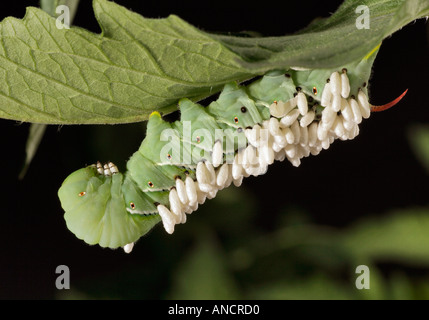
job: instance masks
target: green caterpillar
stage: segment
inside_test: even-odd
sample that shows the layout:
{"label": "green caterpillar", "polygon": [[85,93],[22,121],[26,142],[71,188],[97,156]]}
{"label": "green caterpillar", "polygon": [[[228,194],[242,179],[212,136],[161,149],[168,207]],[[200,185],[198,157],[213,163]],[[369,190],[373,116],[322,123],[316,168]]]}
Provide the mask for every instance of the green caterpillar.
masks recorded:
{"label": "green caterpillar", "polygon": [[126,173],[121,174],[113,163],[102,166],[100,162],[74,172],[64,181],[58,193],[63,207],[68,228],[79,238],[90,244],[113,248],[123,247],[126,252],[130,252],[135,242],[161,220],[167,233],[173,233],[175,225],[186,222],[187,215],[195,210],[208,199],[215,197],[218,191],[231,185],[240,186],[244,177],[263,175],[271,163],[287,159],[295,166],[299,166],[301,158],[316,154],[328,148],[335,139],[347,140],[356,137],[359,132],[359,123],[370,116],[372,106],[368,103],[367,86],[377,48],[361,61],[337,69],[309,70],[288,69],[270,72],[246,87],[233,83],[227,84],[216,101],[205,107],[186,99],[179,100],[181,119],[173,123],[165,122],[158,112],[153,112],[148,121],[146,137],[137,152],[128,160]]}

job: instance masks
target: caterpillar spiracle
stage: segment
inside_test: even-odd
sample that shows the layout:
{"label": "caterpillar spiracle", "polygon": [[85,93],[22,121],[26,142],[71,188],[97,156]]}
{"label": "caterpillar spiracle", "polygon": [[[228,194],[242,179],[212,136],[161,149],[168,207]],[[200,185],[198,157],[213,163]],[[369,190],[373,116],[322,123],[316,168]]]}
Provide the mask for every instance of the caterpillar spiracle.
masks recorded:
{"label": "caterpillar spiracle", "polygon": [[231,185],[240,186],[244,177],[264,175],[269,165],[276,161],[289,160],[293,166],[299,166],[302,158],[318,154],[329,147],[336,139],[347,140],[355,138],[359,133],[359,124],[374,111],[383,110],[398,102],[405,93],[391,103],[378,107],[369,104],[367,88],[373,57],[335,69],[302,70],[292,69],[271,71],[245,87],[235,83],[226,84],[218,99],[205,107],[184,98],[179,101],[180,120],[171,123],[163,120],[159,112],[153,112],[148,120],[146,136],[137,152],[133,154],[127,163],[127,172],[121,173],[113,163],[91,165],[76,171],[66,178],[58,192],[67,226],[77,237],[88,243],[113,248],[123,247],[126,253],[131,252],[135,242],[161,221],[167,233],[172,234],[176,224],[186,223],[187,215],[194,211],[208,199],[215,197],[217,192]]}

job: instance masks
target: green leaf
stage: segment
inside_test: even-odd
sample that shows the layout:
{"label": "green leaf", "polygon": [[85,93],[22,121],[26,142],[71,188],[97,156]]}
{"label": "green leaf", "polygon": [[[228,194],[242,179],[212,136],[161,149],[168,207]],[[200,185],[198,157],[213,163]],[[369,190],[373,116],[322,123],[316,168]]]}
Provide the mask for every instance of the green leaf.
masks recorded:
{"label": "green leaf", "polygon": [[[360,1],[346,0],[333,15],[326,19],[320,19],[294,36],[255,38],[251,39],[225,36],[214,36],[245,61],[240,63],[249,70],[264,72],[275,67],[294,66],[308,68],[329,68],[338,67],[354,61],[360,60],[380,44],[382,40],[412,21],[429,15],[429,2],[425,0],[366,0]],[[369,7],[369,29],[357,29],[356,20],[362,13],[356,13],[356,8],[361,5]]]}
{"label": "green leaf", "polygon": [[54,16],[55,17],[59,15],[56,13],[56,8],[59,6],[64,5],[68,7],[70,11],[70,24],[73,19],[76,13],[79,4],[79,0],[40,0],[40,8],[52,16]]}
{"label": "green leaf", "polygon": [[[46,130],[46,125],[36,123],[32,123],[30,126],[29,135],[27,139],[26,146],[26,157],[23,168],[19,175],[19,179],[23,179],[28,169],[31,162],[34,157]],[[69,7],[70,13],[70,24],[73,20],[80,0],[41,0],[40,4],[42,9],[51,15],[56,17],[56,10],[57,6],[61,5],[65,5]]]}
{"label": "green leaf", "polygon": [[24,20],[7,18],[0,25],[1,42],[0,53],[0,117],[43,123],[108,123],[144,121],[154,109],[164,112],[175,110],[175,101],[184,96],[196,98],[209,94],[211,86],[219,90],[222,84],[238,78],[245,79],[245,74],[235,61],[235,56],[207,35],[174,16],[164,19],[146,19],[114,3],[102,0],[95,0],[94,11],[103,31],[102,37],[79,28],[57,29],[53,18],[37,8],[28,8]]}
{"label": "green leaf", "polygon": [[[241,81],[275,68],[292,66],[318,68],[339,66],[361,59],[386,37],[411,21],[429,14],[429,3],[424,0],[398,0],[394,1],[376,0],[361,1],[358,5],[367,5],[371,15],[370,29],[356,29],[356,1],[347,1],[329,18],[313,24],[301,33],[292,36],[259,38],[243,38],[210,34],[197,29],[173,14],[165,19],[146,19],[112,2],[104,0],[94,0],[94,11],[103,33],[98,35],[79,28],[57,29],[54,18],[37,8],[28,8],[25,19],[6,18],[0,25],[0,117],[22,121],[53,124],[124,123],[146,120],[151,112],[155,110],[166,113],[176,110],[176,103],[180,98],[187,97],[195,101],[220,91],[223,85],[231,81]],[[338,41],[346,36],[347,41]]]}
{"label": "green leaf", "polygon": [[338,237],[338,241],[344,248],[357,262],[368,261],[391,261],[422,264],[429,265],[429,252],[428,248],[429,244],[429,208],[419,208],[413,209],[409,209],[399,210],[392,214],[383,218],[378,218],[368,219],[356,225],[341,236]]}

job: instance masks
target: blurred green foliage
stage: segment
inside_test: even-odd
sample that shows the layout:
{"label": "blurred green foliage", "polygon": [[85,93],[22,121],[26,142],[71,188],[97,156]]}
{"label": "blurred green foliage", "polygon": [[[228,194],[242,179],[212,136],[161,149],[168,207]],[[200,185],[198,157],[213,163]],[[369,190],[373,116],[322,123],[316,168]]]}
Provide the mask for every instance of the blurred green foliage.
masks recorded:
{"label": "blurred green foliage", "polygon": [[409,139],[414,152],[419,160],[429,173],[429,125],[423,125],[415,125],[410,128],[409,133]]}

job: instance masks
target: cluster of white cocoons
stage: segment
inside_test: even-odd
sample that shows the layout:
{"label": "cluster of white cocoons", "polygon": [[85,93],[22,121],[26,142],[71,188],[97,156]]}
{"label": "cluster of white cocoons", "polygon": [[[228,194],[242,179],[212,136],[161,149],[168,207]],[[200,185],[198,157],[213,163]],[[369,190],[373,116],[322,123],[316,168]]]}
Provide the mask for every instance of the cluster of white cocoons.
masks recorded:
{"label": "cluster of white cocoons", "polygon": [[248,145],[236,153],[232,163],[224,163],[224,156],[222,142],[216,140],[212,152],[212,160],[198,162],[196,169],[196,181],[189,177],[184,181],[176,178],[176,184],[169,193],[170,209],[161,204],[156,207],[162,219],[164,228],[170,234],[174,233],[174,225],[186,222],[186,215],[191,213],[197,209],[199,204],[203,204],[207,198],[211,199],[215,197],[218,191],[231,185],[240,186],[244,177],[255,176],[265,174],[269,165],[276,161],[287,159],[295,166],[299,166],[302,158],[311,155],[317,155],[322,149],[328,149],[335,139],[347,140],[356,137],[359,132],[359,125],[363,118],[368,118],[371,111],[367,96],[360,89],[356,98],[350,95],[350,85],[345,68],[341,74],[337,72],[332,73],[323,90],[320,105],[324,108],[321,115],[317,116],[315,107],[309,107],[306,96],[302,91],[298,91],[295,97],[286,102],[276,101],[269,106],[271,118],[245,130]]}
{"label": "cluster of white cocoons", "polygon": [[[322,149],[328,149],[335,139],[347,140],[355,138],[359,132],[359,125],[363,118],[369,118],[371,110],[367,95],[360,89],[356,100],[354,96],[349,97],[350,93],[350,84],[345,68],[340,75],[337,71],[332,73],[323,90],[320,105],[324,108],[318,120],[313,106],[309,111],[306,95],[300,90],[294,98],[286,102],[274,102],[270,107],[271,119],[263,122],[262,127],[268,129],[269,134],[268,147],[273,151],[264,150],[270,155],[266,156],[271,162],[273,158],[281,161],[286,158],[295,166],[299,166],[301,158],[319,154]],[[260,128],[256,125],[247,135],[250,144],[255,147],[259,147],[257,139]]]}
{"label": "cluster of white cocoons", "polygon": [[[184,182],[181,178],[176,178],[176,185],[169,192],[170,209],[160,203],[157,207],[158,211],[162,219],[164,227],[168,234],[173,234],[175,224],[186,223],[186,215],[191,213],[197,209],[199,205],[204,203],[207,198],[211,199],[215,197],[218,191],[228,186],[233,182],[239,187],[239,183],[233,179],[231,170],[232,166],[227,163],[215,165],[215,163],[207,161],[202,161],[197,164],[196,171],[196,182],[189,175]],[[221,142],[217,141],[213,150],[213,158],[220,155],[223,159],[223,152]],[[220,152],[216,152],[219,148]]]}

